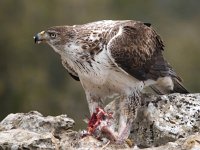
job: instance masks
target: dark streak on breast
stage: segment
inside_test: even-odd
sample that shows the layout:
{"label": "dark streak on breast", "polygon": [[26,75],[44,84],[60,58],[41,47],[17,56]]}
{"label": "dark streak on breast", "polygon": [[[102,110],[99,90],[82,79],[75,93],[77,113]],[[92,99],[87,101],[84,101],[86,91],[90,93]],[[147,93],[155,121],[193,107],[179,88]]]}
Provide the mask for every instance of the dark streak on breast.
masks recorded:
{"label": "dark streak on breast", "polygon": [[91,66],[89,67],[94,67],[92,65],[92,61],[91,60],[87,60],[87,63]]}

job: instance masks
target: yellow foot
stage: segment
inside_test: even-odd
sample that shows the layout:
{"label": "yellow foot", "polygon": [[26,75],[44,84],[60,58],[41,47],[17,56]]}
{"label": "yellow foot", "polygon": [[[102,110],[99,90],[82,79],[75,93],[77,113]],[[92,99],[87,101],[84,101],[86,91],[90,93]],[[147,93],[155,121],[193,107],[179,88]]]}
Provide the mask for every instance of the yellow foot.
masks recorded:
{"label": "yellow foot", "polygon": [[125,140],[128,145],[130,148],[134,146],[135,145],[133,140],[129,139],[127,139]]}

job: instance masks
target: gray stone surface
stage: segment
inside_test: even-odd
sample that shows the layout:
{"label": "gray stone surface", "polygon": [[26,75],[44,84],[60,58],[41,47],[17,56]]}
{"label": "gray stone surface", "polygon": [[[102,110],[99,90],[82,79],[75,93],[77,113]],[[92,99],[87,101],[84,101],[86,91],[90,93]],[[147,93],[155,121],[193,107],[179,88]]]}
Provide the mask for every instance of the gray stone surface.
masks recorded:
{"label": "gray stone surface", "polygon": [[132,132],[132,136],[138,145],[150,146],[154,145],[156,146],[164,144],[171,141],[175,141],[176,139],[190,135],[200,131],[200,94],[190,94],[186,95],[176,94],[172,94],[168,96],[165,95],[157,97],[155,96],[149,96],[145,97],[143,107],[139,110],[143,113],[138,113],[138,117],[136,122],[134,123]]}
{"label": "gray stone surface", "polygon": [[[78,132],[72,130],[74,123],[73,119],[67,117],[67,115],[54,116],[44,116],[38,112],[34,111],[27,113],[10,114],[5,119],[0,122],[0,149],[11,149],[15,150],[20,149],[75,149],[83,150],[88,149],[132,149],[136,150],[142,148],[146,150],[200,150],[200,137],[199,133],[200,127],[200,94],[189,94],[187,95],[175,94],[159,96],[144,94],[143,97],[143,104],[139,111],[131,132],[132,132],[130,137],[134,140],[135,147],[131,148],[126,144],[120,145],[111,144],[106,141],[103,142],[96,139],[91,136],[87,136],[82,138]],[[118,101],[117,99],[108,105],[106,109],[113,112],[117,112],[114,114],[117,118],[118,106],[117,108]]]}
{"label": "gray stone surface", "polygon": [[[146,147],[157,146],[161,145],[177,140],[177,139],[186,137],[200,131],[200,94],[186,94],[188,95],[180,94],[173,94],[160,96],[148,94],[144,94],[143,97],[142,107],[138,111],[136,120],[134,122],[133,127],[131,131],[131,137],[138,146],[142,147]],[[111,112],[118,112],[118,103],[119,99],[117,99],[111,103],[105,108]],[[115,118],[119,115],[115,113]],[[117,122],[114,123],[117,124]]]}
{"label": "gray stone surface", "polygon": [[[15,150],[20,149],[59,149],[60,147],[60,140],[63,135],[68,135],[65,137],[70,137],[71,134],[77,132],[69,130],[73,127],[75,121],[65,115],[55,116],[57,117],[49,116],[45,117],[41,114],[40,113],[35,111],[32,111],[28,113],[23,113],[9,114],[5,119],[1,121],[0,126],[0,149],[11,149]],[[70,141],[69,139],[65,138],[63,139]]]}

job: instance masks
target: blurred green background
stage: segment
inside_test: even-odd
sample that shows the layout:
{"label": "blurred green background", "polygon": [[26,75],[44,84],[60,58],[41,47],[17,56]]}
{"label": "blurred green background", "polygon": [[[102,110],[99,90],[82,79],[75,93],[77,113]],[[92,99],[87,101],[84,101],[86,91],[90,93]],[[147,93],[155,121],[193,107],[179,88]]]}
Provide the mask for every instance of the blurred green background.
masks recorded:
{"label": "blurred green background", "polygon": [[165,56],[178,73],[184,80],[185,86],[192,92],[199,92],[200,88],[200,68],[199,64],[200,50],[200,1],[198,0],[144,0],[61,0],[0,0],[0,120],[10,113],[21,112],[27,112],[31,110],[36,110],[46,115],[57,115],[65,113],[76,120],[76,129],[85,127],[85,123],[81,120],[89,113],[84,93],[80,83],[72,79],[61,64],[60,57],[51,48],[46,45],[38,45],[34,44],[33,39],[34,34],[51,26],[58,25],[66,25],[81,24],[94,21],[106,19],[129,19],[138,20],[151,23],[164,40],[165,46]]}

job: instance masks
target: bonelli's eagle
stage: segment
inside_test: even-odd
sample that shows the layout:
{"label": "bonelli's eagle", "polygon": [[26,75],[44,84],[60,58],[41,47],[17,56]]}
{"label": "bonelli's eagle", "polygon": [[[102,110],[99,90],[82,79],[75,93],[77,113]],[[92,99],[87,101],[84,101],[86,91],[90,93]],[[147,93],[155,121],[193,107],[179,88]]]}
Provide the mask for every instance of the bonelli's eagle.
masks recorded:
{"label": "bonelli's eagle", "polygon": [[108,133],[110,140],[121,143],[128,138],[131,126],[141,102],[140,92],[146,87],[151,87],[156,93],[161,94],[172,93],[176,92],[183,93],[188,93],[188,92],[181,83],[181,79],[177,75],[169,64],[164,58],[162,53],[164,49],[163,43],[160,37],[151,26],[151,24],[130,20],[121,20],[116,21],[110,20],[104,20],[81,25],[65,26],[57,26],[51,27],[46,30],[39,33],[34,37],[36,43],[48,43],[61,57],[63,65],[74,79],[80,81],[85,91],[85,92],[91,115],[97,112],[97,108],[103,108],[103,101],[108,97],[114,95],[119,95],[123,98],[120,102],[120,110],[119,127],[117,131],[115,131],[105,124],[102,128]]}

